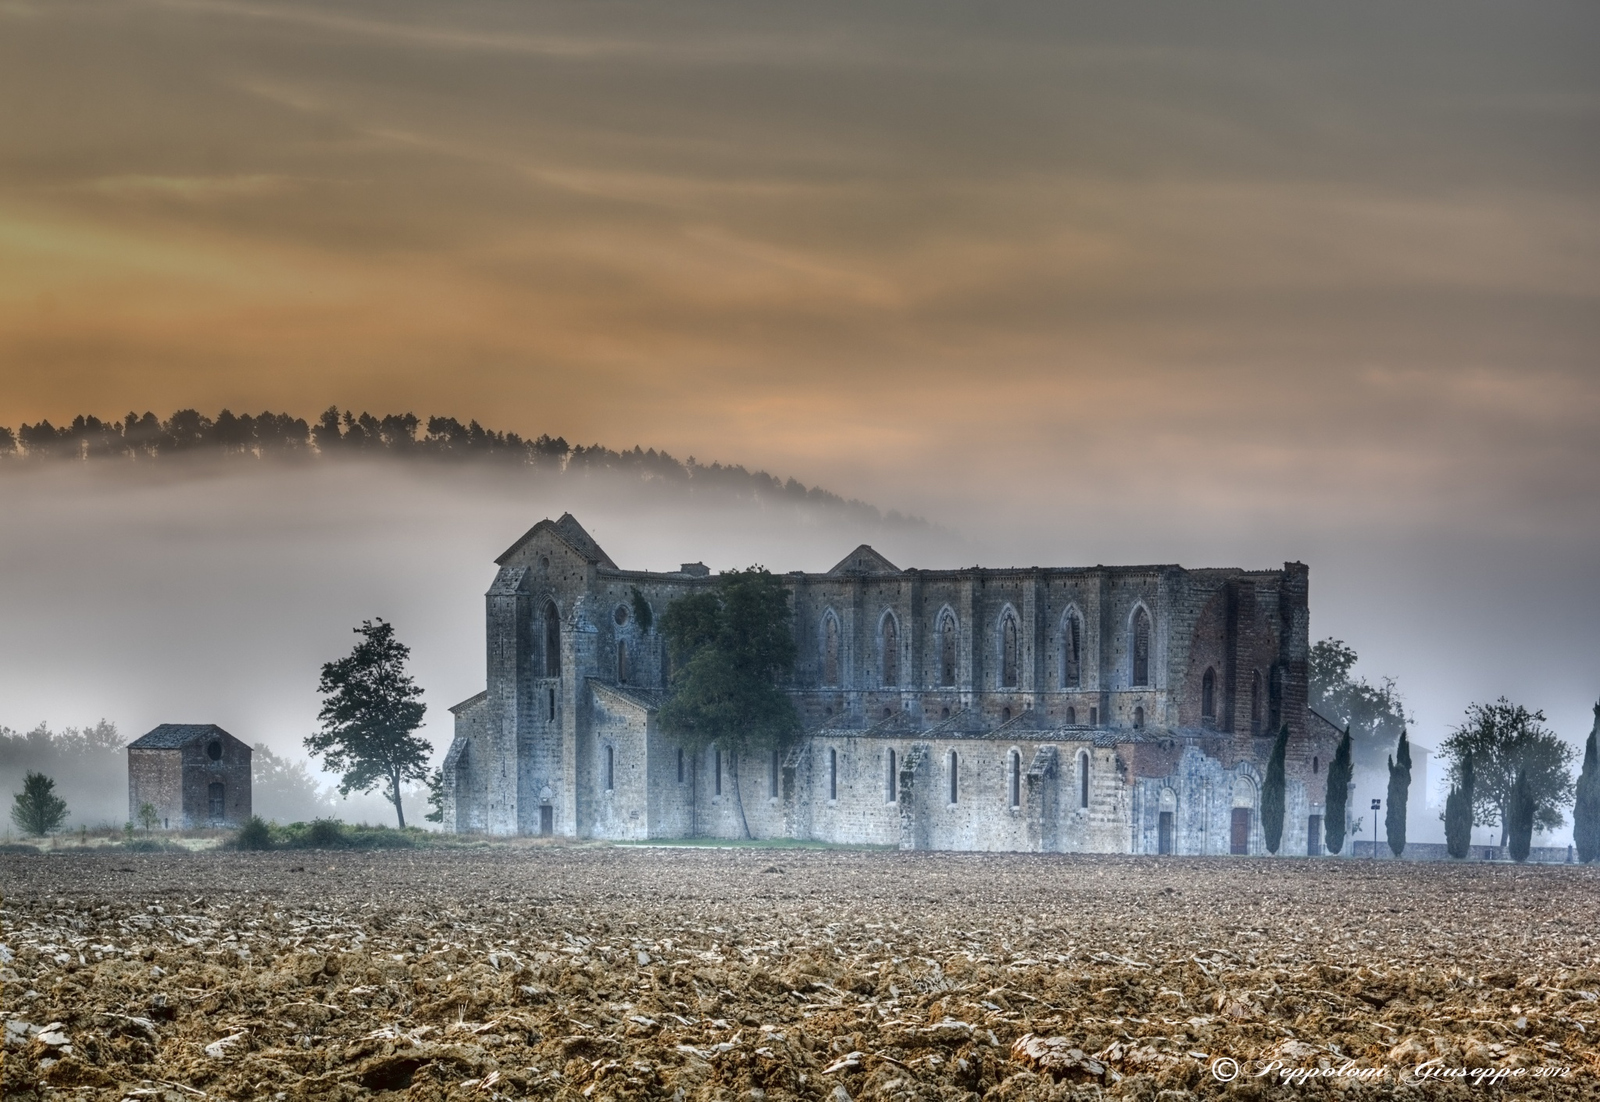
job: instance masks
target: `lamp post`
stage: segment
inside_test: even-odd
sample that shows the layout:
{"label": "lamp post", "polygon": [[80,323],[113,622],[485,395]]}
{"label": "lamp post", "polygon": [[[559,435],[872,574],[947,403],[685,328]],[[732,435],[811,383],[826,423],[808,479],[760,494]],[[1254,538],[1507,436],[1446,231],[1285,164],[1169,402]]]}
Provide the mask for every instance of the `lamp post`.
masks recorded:
{"label": "lamp post", "polygon": [[1381,809],[1381,800],[1375,797],[1371,802],[1371,809],[1374,814],[1374,832],[1373,836],[1374,854],[1375,861],[1378,855],[1378,839],[1376,831],[1377,812]]}

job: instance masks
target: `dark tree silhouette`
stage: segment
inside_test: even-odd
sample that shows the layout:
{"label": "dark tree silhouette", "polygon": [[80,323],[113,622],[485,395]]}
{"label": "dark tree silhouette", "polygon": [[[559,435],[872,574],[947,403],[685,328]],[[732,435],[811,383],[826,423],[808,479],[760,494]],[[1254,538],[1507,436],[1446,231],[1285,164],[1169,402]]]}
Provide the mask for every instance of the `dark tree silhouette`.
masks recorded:
{"label": "dark tree silhouette", "polygon": [[1577,784],[1574,811],[1574,841],[1579,861],[1589,863],[1600,857],[1600,744],[1600,702],[1594,706],[1594,723],[1585,745],[1583,765]]}
{"label": "dark tree silhouette", "polygon": [[353,630],[362,638],[348,657],[324,664],[318,688],[324,699],[319,716],[323,729],[303,740],[308,752],[322,757],[328,769],[342,774],[339,791],[347,797],[351,791],[369,792],[381,785],[394,806],[399,827],[405,826],[400,792],[406,780],[426,780],[430,745],[415,734],[425,713],[421,692],[404,669],[410,650],[396,639],[392,625],[379,618]]}
{"label": "dark tree silhouette", "polygon": [[1509,851],[1514,861],[1521,863],[1526,861],[1530,853],[1536,813],[1536,802],[1527,770],[1518,768],[1514,779],[1508,811],[1509,827]]}
{"label": "dark tree silhouette", "polygon": [[1389,847],[1395,857],[1401,856],[1406,844],[1408,794],[1412,776],[1412,760],[1406,731],[1402,729],[1396,753],[1388,762],[1389,777],[1387,795],[1385,824],[1386,836]]}
{"label": "dark tree silhouette", "polygon": [[1326,776],[1325,811],[1324,826],[1327,849],[1332,854],[1340,853],[1344,844],[1348,811],[1349,788],[1353,771],[1350,730],[1346,727]]}
{"label": "dark tree silhouette", "polygon": [[1472,753],[1467,751],[1458,769],[1458,779],[1452,786],[1447,798],[1443,815],[1448,853],[1452,858],[1464,859],[1470,850],[1473,821],[1473,808],[1475,779],[1473,770]]}
{"label": "dark tree silhouette", "polygon": [[1264,840],[1270,853],[1276,854],[1281,843],[1285,812],[1286,784],[1285,757],[1290,730],[1286,722],[1281,728],[1272,748],[1261,794],[1261,817]]}

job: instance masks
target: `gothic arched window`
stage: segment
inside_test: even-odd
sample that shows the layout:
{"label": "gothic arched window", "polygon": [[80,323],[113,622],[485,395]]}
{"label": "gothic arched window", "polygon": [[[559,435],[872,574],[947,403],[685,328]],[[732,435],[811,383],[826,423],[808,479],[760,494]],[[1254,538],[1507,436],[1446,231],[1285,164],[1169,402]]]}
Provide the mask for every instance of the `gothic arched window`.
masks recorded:
{"label": "gothic arched window", "polygon": [[1002,687],[1015,687],[1018,683],[1018,629],[1015,617],[1009,611],[1002,617],[1001,630],[1001,674],[1000,683]]}
{"label": "gothic arched window", "polygon": [[1216,717],[1215,700],[1215,692],[1216,676],[1213,668],[1208,667],[1203,676],[1201,694],[1201,716],[1203,721],[1214,721]]}
{"label": "gothic arched window", "polygon": [[1008,786],[1009,794],[1009,806],[1014,809],[1020,807],[1021,782],[1020,763],[1020,753],[1013,749],[1009,755],[1009,782]]}
{"label": "gothic arched window", "polygon": [[556,678],[560,676],[561,659],[560,652],[560,630],[559,613],[553,601],[546,601],[542,616],[544,623],[544,655],[545,677]]}
{"label": "gothic arched window", "polygon": [[949,687],[956,685],[957,643],[957,626],[953,615],[947,613],[941,618],[939,631],[940,641],[940,685]]}
{"label": "gothic arched window", "polygon": [[1081,686],[1082,674],[1081,651],[1081,620],[1075,611],[1068,614],[1063,627],[1063,669],[1062,684],[1064,688],[1075,688]]}
{"label": "gothic arched window", "polygon": [[823,684],[831,686],[839,685],[839,629],[837,620],[831,612],[824,617],[823,628]]}
{"label": "gothic arched window", "polygon": [[897,621],[892,613],[883,616],[881,631],[882,659],[881,669],[882,684],[887,687],[897,687],[900,681]]}
{"label": "gothic arched window", "polygon": [[1142,606],[1135,610],[1132,625],[1132,641],[1131,684],[1135,687],[1147,687],[1149,682],[1150,622],[1148,614]]}

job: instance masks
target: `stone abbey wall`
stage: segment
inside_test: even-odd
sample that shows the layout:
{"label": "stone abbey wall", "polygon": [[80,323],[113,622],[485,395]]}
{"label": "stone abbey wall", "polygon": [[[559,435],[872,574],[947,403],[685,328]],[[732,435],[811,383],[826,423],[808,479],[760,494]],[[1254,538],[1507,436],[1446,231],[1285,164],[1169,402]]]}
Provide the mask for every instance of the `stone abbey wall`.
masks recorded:
{"label": "stone abbey wall", "polygon": [[[498,560],[500,570],[486,597],[487,691],[456,707],[456,737],[446,761],[446,821],[457,830],[628,839],[751,835],[918,848],[1079,852],[1228,852],[1236,787],[1258,786],[1277,725],[1290,728],[1289,809],[1283,852],[1306,852],[1306,816],[1317,813],[1320,787],[1310,768],[1332,756],[1327,731],[1308,729],[1305,686],[1309,631],[1306,570],[1297,563],[1276,571],[1188,570],[1175,566],[904,571],[863,546],[826,574],[788,574],[799,658],[789,689],[808,735],[774,759],[734,761],[717,748],[686,755],[655,726],[670,674],[665,642],[652,624],[674,599],[716,581],[699,563],[668,574],[619,569],[571,516],[538,524]],[[1249,851],[1261,852],[1258,813]]]}

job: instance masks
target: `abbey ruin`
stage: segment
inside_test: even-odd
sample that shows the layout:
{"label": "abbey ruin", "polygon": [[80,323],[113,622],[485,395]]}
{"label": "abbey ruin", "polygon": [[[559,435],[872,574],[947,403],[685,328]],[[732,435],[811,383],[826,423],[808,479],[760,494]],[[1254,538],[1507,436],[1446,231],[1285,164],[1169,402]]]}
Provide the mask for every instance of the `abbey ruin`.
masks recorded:
{"label": "abbey ruin", "polygon": [[932,570],[901,569],[864,544],[824,574],[788,573],[800,657],[788,688],[807,733],[797,744],[764,760],[734,762],[717,747],[689,755],[657,726],[657,711],[667,693],[667,646],[650,624],[675,598],[716,581],[700,563],[663,573],[620,569],[571,515],[539,522],[497,560],[499,571],[487,594],[487,689],[453,708],[456,733],[444,766],[445,826],[459,831],[626,840],[744,836],[733,784],[754,835],[928,849],[1201,854],[1263,853],[1258,797],[1274,735],[1284,723],[1290,730],[1283,854],[1319,853],[1324,775],[1339,734],[1307,708],[1308,570],[1302,563],[1264,571],[1163,566]]}

